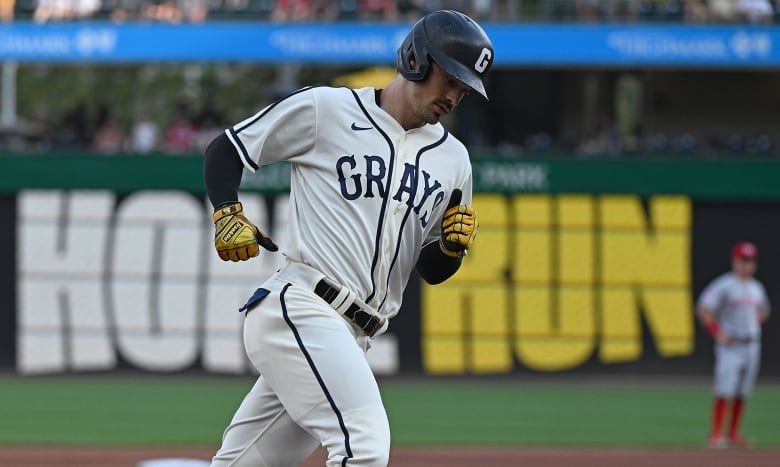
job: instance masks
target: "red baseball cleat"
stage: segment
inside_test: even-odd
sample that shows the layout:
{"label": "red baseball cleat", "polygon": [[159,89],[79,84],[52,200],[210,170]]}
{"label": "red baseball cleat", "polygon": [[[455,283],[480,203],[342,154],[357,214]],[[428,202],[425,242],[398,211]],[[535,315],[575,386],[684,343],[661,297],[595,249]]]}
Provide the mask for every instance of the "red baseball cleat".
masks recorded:
{"label": "red baseball cleat", "polygon": [[730,436],[727,441],[730,447],[744,449],[752,447],[753,443],[748,439],[737,435],[733,436]]}

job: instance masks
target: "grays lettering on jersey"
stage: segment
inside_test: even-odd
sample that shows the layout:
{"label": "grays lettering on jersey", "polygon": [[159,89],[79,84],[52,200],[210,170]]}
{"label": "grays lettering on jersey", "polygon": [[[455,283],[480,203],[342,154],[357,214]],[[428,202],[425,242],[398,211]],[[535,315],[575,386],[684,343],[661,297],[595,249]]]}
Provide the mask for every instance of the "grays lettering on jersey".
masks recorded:
{"label": "grays lettering on jersey", "polygon": [[769,312],[770,306],[766,292],[762,284],[754,278],[746,279],[739,279],[733,272],[728,272],[715,279],[701,294],[699,303],[713,311],[719,326],[736,339],[758,339],[761,334],[761,324],[758,318],[759,311],[763,309]]}
{"label": "grays lettering on jersey", "polygon": [[[459,188],[463,193],[462,204],[470,204],[472,196],[471,168],[466,148],[439,123],[405,131],[396,120],[377,105],[374,88],[357,89],[321,87],[310,87],[302,89],[227,130],[226,134],[238,151],[246,167],[253,172],[261,166],[280,161],[291,161],[293,173],[291,191],[290,237],[280,242],[281,252],[291,260],[307,264],[353,291],[376,311],[389,318],[398,312],[406,283],[417,262],[420,247],[439,240],[441,228],[440,221],[446,207],[445,194]],[[341,211],[345,203],[348,213]],[[340,205],[338,212],[331,205]]]}

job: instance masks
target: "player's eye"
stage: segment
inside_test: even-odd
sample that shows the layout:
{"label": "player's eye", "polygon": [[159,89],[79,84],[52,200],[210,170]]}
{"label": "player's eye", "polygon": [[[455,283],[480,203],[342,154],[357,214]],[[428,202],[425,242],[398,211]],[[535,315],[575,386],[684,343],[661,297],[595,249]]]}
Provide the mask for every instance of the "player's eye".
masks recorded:
{"label": "player's eye", "polygon": [[454,78],[448,76],[447,82],[448,86],[452,89],[454,89],[458,91],[461,97],[467,95],[471,89],[468,87],[463,85],[461,82]]}
{"label": "player's eye", "polygon": [[444,82],[448,88],[457,91],[458,95],[458,101],[468,94],[471,90],[471,88],[460,81],[453,76],[449,74],[446,70],[437,66],[437,69],[441,70],[441,75],[444,79],[443,83]]}

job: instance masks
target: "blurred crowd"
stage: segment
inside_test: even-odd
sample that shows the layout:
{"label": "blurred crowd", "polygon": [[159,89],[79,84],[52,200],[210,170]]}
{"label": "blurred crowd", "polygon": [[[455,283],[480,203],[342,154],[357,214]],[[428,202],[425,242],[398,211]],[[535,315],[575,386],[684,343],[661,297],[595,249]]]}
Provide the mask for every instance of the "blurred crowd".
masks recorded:
{"label": "blurred crowd", "polygon": [[[414,21],[431,9],[457,9],[483,21],[561,21],[598,22],[638,21],[718,23],[722,22],[761,23],[780,23],[780,0],[15,0],[0,0],[0,12],[4,20],[32,20],[40,23],[84,19],[103,19],[117,21],[199,22],[222,19],[256,19],[281,22],[310,21]],[[184,154],[202,153],[209,141],[231,122],[208,110],[198,112],[182,104],[170,118],[143,112],[131,116],[114,114],[109,107],[97,113],[77,106],[69,114],[52,122],[43,113],[26,121],[7,135],[5,129],[0,127],[0,151],[91,151],[108,154],[126,153],[145,154],[155,153]],[[471,144],[511,155],[526,153],[565,153],[588,157],[593,155],[671,154],[780,156],[780,134],[758,130],[749,134],[734,127],[711,135],[702,133],[701,128],[671,132],[661,128],[641,128],[614,115],[594,123],[577,135],[569,136],[534,130],[511,141],[484,134],[475,136]]]}
{"label": "blurred crowd", "polygon": [[548,0],[543,2],[545,7],[544,16],[548,18],[585,22],[656,21],[668,22],[713,23],[735,22],[746,23],[765,23],[780,22],[780,0]]}
{"label": "blurred crowd", "polygon": [[3,15],[3,19],[29,19],[38,22],[90,19],[105,19],[117,22],[132,21],[151,21],[175,23],[186,22],[202,22],[208,20],[255,20],[279,22],[332,21],[412,21],[418,19],[427,12],[442,8],[455,9],[481,19],[512,21],[517,17],[517,6],[522,2],[515,0],[342,0],[17,0],[14,8],[14,0],[0,0],[9,4],[11,8],[8,13]]}
{"label": "blurred crowd", "polygon": [[613,122],[608,121],[596,131],[583,137],[573,145],[562,143],[546,132],[539,132],[527,136],[521,147],[498,147],[498,152],[510,156],[514,156],[520,153],[539,154],[574,154],[581,158],[611,156],[628,156],[635,154],[646,156],[703,156],[780,157],[780,148],[769,134],[759,131],[748,134],[734,133],[722,135],[711,135],[703,137],[684,130],[672,133],[661,131],[656,131],[629,137],[621,133]]}
{"label": "blurred crowd", "polygon": [[210,110],[195,113],[185,104],[180,104],[170,118],[161,123],[149,112],[140,110],[132,121],[124,121],[107,106],[103,106],[98,112],[90,112],[84,104],[73,107],[60,121],[51,121],[44,109],[39,109],[31,119],[24,124],[24,131],[17,130],[1,136],[0,150],[19,153],[38,152],[92,152],[110,155],[125,153],[142,155],[153,154],[184,155],[202,154],[207,146],[224,128],[222,119]]}
{"label": "blurred crowd", "polygon": [[461,11],[481,21],[569,21],[592,22],[642,21],[729,22],[766,23],[780,22],[780,0],[0,0],[0,17],[5,21],[16,19],[42,22],[88,19],[103,19],[115,21],[199,22],[223,19],[257,20],[281,22],[326,21],[413,21],[427,12],[439,9],[452,9]]}
{"label": "blurred crowd", "polygon": [[[23,153],[28,152],[90,152],[110,155],[123,153],[140,155],[153,154],[183,155],[202,154],[210,142],[229,124],[210,110],[194,112],[186,105],[180,105],[168,120],[161,124],[148,112],[139,112],[131,122],[122,121],[106,107],[95,116],[80,106],[73,109],[59,122],[49,122],[43,114],[30,121],[28,134],[16,133],[14,137],[0,137],[0,151]],[[721,156],[780,157],[780,141],[775,141],[770,134],[757,130],[751,133],[730,132],[705,134],[684,129],[672,132],[657,129],[628,134],[620,130],[618,122],[604,116],[594,128],[574,140],[543,131],[533,132],[517,142],[498,142],[494,145],[474,143],[475,153],[493,154],[514,157],[524,154],[570,154],[582,158],[611,156],[618,157],[629,157],[633,154],[648,156]]]}

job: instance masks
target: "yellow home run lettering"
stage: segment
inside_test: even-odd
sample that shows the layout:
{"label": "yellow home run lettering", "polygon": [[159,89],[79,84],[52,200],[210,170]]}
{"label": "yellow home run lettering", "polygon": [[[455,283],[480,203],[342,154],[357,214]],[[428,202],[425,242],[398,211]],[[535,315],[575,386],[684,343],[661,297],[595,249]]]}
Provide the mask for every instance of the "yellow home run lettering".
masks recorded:
{"label": "yellow home run lettering", "polygon": [[223,241],[227,243],[231,241],[234,236],[244,227],[244,223],[238,221],[229,229],[231,230],[227,231],[223,237]]}
{"label": "yellow home run lettering", "polygon": [[510,198],[498,195],[476,195],[474,201],[480,212],[480,239],[470,251],[466,266],[446,284],[422,289],[422,333],[423,365],[427,372],[443,374],[509,372],[518,364],[539,371],[558,371],[578,367],[595,356],[605,364],[638,360],[642,355],[642,320],[647,324],[657,352],[664,357],[684,356],[692,352],[694,333],[690,286],[691,202],[684,196],[656,196],[644,201],[633,195],[592,196],[588,195],[520,195]]}

